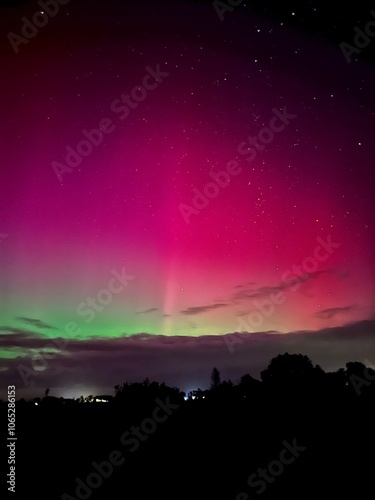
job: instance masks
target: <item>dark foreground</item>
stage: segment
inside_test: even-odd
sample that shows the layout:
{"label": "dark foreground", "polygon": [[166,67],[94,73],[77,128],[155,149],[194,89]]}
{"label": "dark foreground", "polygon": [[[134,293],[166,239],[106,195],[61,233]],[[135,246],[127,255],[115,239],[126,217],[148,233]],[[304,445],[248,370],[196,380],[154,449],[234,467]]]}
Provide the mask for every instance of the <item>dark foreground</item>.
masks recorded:
{"label": "dark foreground", "polygon": [[[215,390],[200,394],[193,400],[185,400],[177,390],[160,390],[142,394],[131,394],[108,403],[69,403],[46,398],[38,405],[22,402],[16,405],[16,495],[9,494],[13,498],[84,499],[214,499],[237,500],[278,498],[293,499],[338,499],[343,498],[364,499],[373,494],[375,435],[374,421],[375,395],[373,383],[357,390],[338,374],[330,378],[326,376],[308,383],[286,385],[253,381],[250,376],[241,386],[221,385]],[[3,423],[7,407],[4,402],[1,407]]]}

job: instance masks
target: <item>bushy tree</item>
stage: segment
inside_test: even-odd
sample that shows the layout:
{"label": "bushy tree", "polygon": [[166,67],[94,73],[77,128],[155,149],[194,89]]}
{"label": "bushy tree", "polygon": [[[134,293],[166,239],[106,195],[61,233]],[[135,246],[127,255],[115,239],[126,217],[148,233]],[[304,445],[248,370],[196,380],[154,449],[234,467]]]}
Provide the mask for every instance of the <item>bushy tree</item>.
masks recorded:
{"label": "bushy tree", "polygon": [[221,382],[221,378],[219,370],[215,367],[214,367],[211,374],[211,388],[212,390],[217,388],[220,384]]}

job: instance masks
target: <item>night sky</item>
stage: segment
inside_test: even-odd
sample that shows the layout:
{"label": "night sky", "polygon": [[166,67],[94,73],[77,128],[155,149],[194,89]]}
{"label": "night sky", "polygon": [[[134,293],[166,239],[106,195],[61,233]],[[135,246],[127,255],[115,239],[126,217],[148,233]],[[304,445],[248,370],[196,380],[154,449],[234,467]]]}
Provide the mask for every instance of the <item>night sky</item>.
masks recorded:
{"label": "night sky", "polygon": [[0,198],[0,373],[3,385],[16,384],[19,396],[40,395],[50,386],[52,395],[74,396],[113,392],[113,386],[126,380],[158,379],[186,390],[207,386],[213,365],[221,369],[222,377],[234,379],[247,372],[256,376],[278,352],[301,352],[326,369],[337,369],[352,360],[375,362],[374,282],[374,128],[375,124],[373,42],[352,54],[349,64],[339,42],[353,43],[355,28],[375,19],[363,3],[361,12],[330,12],[318,0],[267,8],[243,4],[224,12],[222,22],[212,2],[162,1],[104,2],[90,0],[59,5],[59,12],[30,39],[9,38],[9,32],[22,36],[22,17],[45,11],[35,1],[1,7],[2,92]]}

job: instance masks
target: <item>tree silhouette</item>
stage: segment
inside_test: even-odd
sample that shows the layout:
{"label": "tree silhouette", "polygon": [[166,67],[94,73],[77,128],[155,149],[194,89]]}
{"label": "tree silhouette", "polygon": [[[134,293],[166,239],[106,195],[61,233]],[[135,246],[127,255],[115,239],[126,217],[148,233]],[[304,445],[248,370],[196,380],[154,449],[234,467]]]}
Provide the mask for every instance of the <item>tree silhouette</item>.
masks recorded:
{"label": "tree silhouette", "polygon": [[300,354],[292,354],[284,353],[273,358],[267,368],[261,372],[261,378],[263,382],[278,383],[286,383],[297,380],[301,381],[302,380],[313,374],[314,366],[308,356]]}
{"label": "tree silhouette", "polygon": [[254,378],[249,374],[246,374],[241,377],[239,385],[239,390],[241,395],[243,396],[250,397],[254,395],[259,388],[260,384],[261,384],[260,381]]}
{"label": "tree silhouette", "polygon": [[355,362],[347,362],[346,365],[346,371],[348,379],[349,379],[353,376],[360,377],[364,377],[364,372],[365,374],[366,366],[362,363],[357,361]]}
{"label": "tree silhouette", "polygon": [[[217,368],[213,367],[208,385],[212,388],[191,390],[187,396],[177,388],[148,379],[133,383],[127,382],[115,386],[115,397],[107,404],[95,404],[96,400],[108,400],[107,396],[82,396],[75,401],[48,395],[18,405],[17,413],[29,424],[22,429],[29,451],[23,475],[32,467],[33,476],[38,473],[37,465],[47,456],[55,459],[44,462],[49,482],[49,491],[61,487],[74,494],[74,483],[78,473],[84,485],[92,473],[87,468],[93,460],[109,460],[109,450],[128,447],[137,452],[130,474],[114,474],[95,498],[115,498],[120,488],[143,488],[141,498],[151,498],[161,477],[167,477],[169,488],[156,496],[164,500],[200,498],[250,498],[247,494],[237,494],[248,475],[248,480],[267,455],[271,460],[279,457],[285,441],[296,451],[309,448],[298,461],[298,467],[291,466],[280,481],[270,468],[266,473],[276,477],[268,498],[284,498],[287,485],[290,500],[298,498],[307,484],[317,498],[333,473],[330,489],[334,499],[339,486],[342,498],[367,498],[357,494],[358,477],[371,477],[375,460],[363,460],[370,446],[375,444],[372,418],[375,402],[375,371],[358,361],[347,363],[346,368],[326,373],[319,365],[314,366],[306,355],[284,353],[272,359],[259,380],[247,373],[238,380],[224,379]],[[196,481],[185,481],[182,471],[190,467],[191,455],[195,450]],[[354,469],[354,495],[347,495],[347,477],[352,477]],[[45,494],[42,498],[75,498],[80,496],[60,495],[61,491],[54,496]],[[143,464],[150,464],[150,480],[145,482]],[[217,458],[223,461],[225,473],[217,473]],[[41,435],[52,435],[56,432],[56,439],[39,440]],[[243,464],[244,450],[250,463]],[[310,474],[318,465],[320,474]],[[105,465],[94,470],[108,470]],[[6,402],[0,405],[6,412]],[[80,462],[86,472],[80,472]],[[70,461],[64,458],[71,453]]]}
{"label": "tree silhouette", "polygon": [[215,367],[214,367],[211,374],[211,389],[213,390],[217,388],[220,384],[221,383],[221,379],[219,370]]}

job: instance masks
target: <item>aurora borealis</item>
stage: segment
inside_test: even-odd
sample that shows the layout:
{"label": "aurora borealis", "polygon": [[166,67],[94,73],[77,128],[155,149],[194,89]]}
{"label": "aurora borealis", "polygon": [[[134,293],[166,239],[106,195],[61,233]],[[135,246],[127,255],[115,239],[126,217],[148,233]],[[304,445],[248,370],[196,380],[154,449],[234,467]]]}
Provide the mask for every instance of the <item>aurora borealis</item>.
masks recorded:
{"label": "aurora borealis", "polygon": [[[288,334],[303,339],[297,348],[310,350],[313,337],[358,326],[358,343],[350,333],[350,344],[339,336],[315,352],[332,368],[351,354],[361,361],[373,352],[374,284],[374,124],[374,66],[360,57],[349,65],[338,45],[238,7],[221,22],[211,4],[191,2],[146,2],[122,6],[92,2],[70,2],[15,54],[6,36],[9,31],[21,33],[22,15],[31,18],[37,4],[26,2],[4,10],[1,51],[8,78],[2,82],[3,117],[1,121],[0,318],[0,375],[25,387],[16,367],[29,364],[51,338],[66,337],[70,343],[42,368],[31,389],[52,385],[58,393],[76,384],[81,392],[105,390],[127,378],[159,375],[186,388],[205,382],[200,362],[206,362],[208,375],[220,352],[224,376],[265,365],[259,360],[248,361],[240,345],[233,355],[219,336],[247,330],[244,321],[275,293],[282,293],[284,300],[263,317],[256,331],[273,353],[282,341],[274,335]],[[66,158],[95,129],[102,129],[78,161],[73,152],[70,167]],[[337,244],[325,259],[312,261],[320,240]],[[272,135],[264,131],[285,110],[293,116],[287,123],[278,118]],[[212,198],[202,198],[219,174],[224,187],[211,188]],[[61,178],[57,175],[53,162],[68,166]],[[199,363],[190,350],[199,345]],[[183,367],[184,351],[192,365]],[[106,371],[104,383],[96,367]],[[66,326],[72,322],[76,325],[69,334]],[[149,342],[151,354],[142,351]]]}

